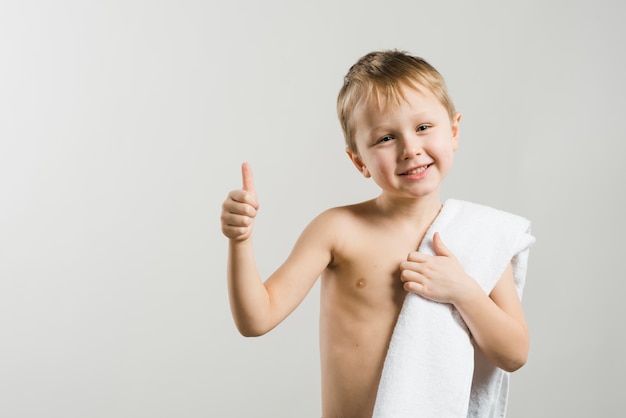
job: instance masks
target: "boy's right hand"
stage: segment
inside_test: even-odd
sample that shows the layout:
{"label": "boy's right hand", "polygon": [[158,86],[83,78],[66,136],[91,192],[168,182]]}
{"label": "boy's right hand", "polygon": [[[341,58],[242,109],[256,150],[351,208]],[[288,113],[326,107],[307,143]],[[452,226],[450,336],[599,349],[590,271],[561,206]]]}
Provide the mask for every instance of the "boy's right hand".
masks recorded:
{"label": "boy's right hand", "polygon": [[229,239],[237,241],[243,241],[249,239],[252,233],[254,219],[256,216],[259,206],[254,188],[253,174],[249,163],[242,163],[242,170],[243,188],[238,190],[231,191],[222,206],[221,222],[223,234]]}

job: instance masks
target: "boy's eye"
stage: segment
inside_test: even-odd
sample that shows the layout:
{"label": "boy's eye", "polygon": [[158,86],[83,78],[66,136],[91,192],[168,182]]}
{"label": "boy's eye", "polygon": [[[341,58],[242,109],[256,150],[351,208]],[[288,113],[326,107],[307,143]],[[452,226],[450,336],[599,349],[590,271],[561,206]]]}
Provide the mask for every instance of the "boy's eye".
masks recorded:
{"label": "boy's eye", "polygon": [[387,142],[393,139],[394,138],[390,135],[386,135],[378,139],[377,143],[382,143]]}
{"label": "boy's eye", "polygon": [[427,130],[429,127],[429,125],[419,125],[416,130],[417,131],[419,132]]}

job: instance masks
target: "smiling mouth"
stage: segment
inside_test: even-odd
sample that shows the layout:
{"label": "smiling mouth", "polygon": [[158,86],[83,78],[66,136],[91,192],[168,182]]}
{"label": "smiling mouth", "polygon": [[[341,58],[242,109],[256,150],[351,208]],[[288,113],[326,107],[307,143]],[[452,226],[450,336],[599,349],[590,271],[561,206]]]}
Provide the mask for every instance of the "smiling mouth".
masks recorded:
{"label": "smiling mouth", "polygon": [[412,175],[419,174],[423,172],[427,169],[432,165],[432,163],[427,165],[426,165],[407,171],[403,173],[400,174],[402,175]]}

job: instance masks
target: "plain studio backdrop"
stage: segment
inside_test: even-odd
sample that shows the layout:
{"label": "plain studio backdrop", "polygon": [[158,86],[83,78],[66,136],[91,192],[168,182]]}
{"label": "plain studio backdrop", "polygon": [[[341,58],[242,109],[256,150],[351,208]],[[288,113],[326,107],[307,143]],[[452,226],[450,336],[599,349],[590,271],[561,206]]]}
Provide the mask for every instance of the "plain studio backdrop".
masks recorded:
{"label": "plain studio backdrop", "polygon": [[345,155],[342,135],[335,114],[335,98],[348,67],[370,50],[398,48],[424,57],[443,73],[459,111],[463,112],[461,141],[453,171],[444,184],[444,196],[472,200],[531,218],[538,242],[532,249],[524,303],[533,342],[527,365],[512,377],[509,417],[616,417],[624,415],[625,330],[624,213],[626,81],[624,7],[621,1],[430,1],[137,1],[0,1],[0,417],[320,417],[317,285],[289,319],[265,337],[249,339],[239,336],[230,317],[226,285],[226,240],[220,233],[219,214],[227,191],[241,186],[240,163],[252,163],[261,206],[254,237],[259,270],[267,276],[283,261],[303,227],[323,209],[376,197],[378,189],[361,177]]}

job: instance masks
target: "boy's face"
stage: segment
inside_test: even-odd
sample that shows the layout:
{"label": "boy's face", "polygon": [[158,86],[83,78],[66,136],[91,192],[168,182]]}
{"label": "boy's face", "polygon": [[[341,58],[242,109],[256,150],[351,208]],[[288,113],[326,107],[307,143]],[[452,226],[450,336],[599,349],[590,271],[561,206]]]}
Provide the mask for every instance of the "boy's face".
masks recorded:
{"label": "boy's face", "polygon": [[398,104],[392,104],[382,107],[373,99],[361,101],[356,107],[353,114],[353,121],[355,128],[355,141],[358,152],[347,151],[355,165],[365,177],[371,177],[385,193],[401,197],[422,197],[439,192],[441,183],[451,168],[454,152],[458,147],[460,113],[456,114],[452,121],[444,107],[434,95],[426,89],[421,92],[415,89],[404,87],[403,92],[405,99]]}

